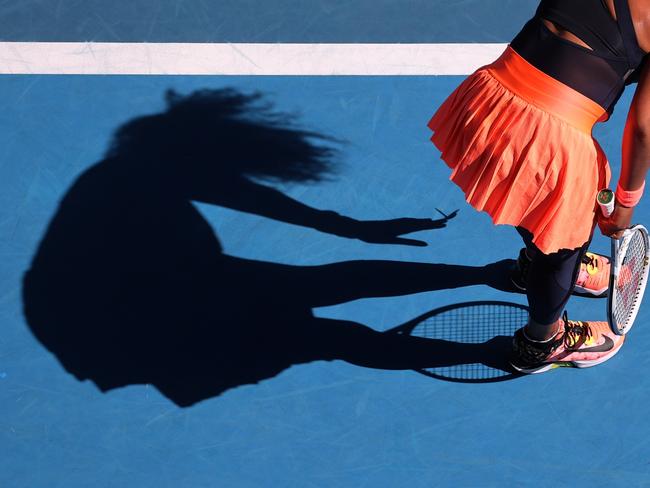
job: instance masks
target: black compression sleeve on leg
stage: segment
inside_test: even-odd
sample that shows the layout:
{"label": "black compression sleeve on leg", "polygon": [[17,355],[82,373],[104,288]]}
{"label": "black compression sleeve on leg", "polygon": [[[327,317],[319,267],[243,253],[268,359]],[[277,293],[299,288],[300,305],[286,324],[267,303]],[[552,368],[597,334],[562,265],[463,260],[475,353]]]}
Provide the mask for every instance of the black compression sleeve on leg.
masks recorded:
{"label": "black compression sleeve on leg", "polygon": [[567,302],[570,297],[577,278],[582,258],[588,247],[588,243],[579,248],[573,250],[563,249],[553,254],[543,254],[532,242],[532,235],[524,229],[518,229],[526,245],[529,255],[532,259],[528,273],[527,284],[527,294],[531,316],[534,321],[541,324],[550,324],[558,320],[562,313]]}

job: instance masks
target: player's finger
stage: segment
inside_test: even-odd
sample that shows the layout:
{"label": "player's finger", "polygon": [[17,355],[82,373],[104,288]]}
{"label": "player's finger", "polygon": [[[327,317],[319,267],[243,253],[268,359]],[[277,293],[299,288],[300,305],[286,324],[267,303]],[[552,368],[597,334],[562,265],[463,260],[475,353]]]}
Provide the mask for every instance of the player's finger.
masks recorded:
{"label": "player's finger", "polygon": [[609,237],[612,232],[613,231],[611,227],[608,223],[607,219],[599,219],[597,223],[600,231],[603,236]]}

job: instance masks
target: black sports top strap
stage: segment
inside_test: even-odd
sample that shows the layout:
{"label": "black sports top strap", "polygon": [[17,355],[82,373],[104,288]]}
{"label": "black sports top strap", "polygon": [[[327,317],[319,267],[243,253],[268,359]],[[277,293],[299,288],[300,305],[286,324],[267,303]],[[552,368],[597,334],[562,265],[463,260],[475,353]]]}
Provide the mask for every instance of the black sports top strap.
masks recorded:
{"label": "black sports top strap", "polygon": [[[638,44],[627,0],[614,0],[617,19],[613,18],[604,0],[541,0],[535,16],[524,27],[511,43],[511,47],[535,67],[595,101],[611,113],[626,84],[636,81],[636,75],[645,55]],[[547,20],[575,35],[587,44],[589,48],[584,47],[556,35],[542,21]]]}
{"label": "black sports top strap", "polygon": [[535,17],[548,20],[562,28],[572,33],[587,44],[594,52],[604,57],[612,56],[619,58],[625,56],[625,48],[617,22],[611,15],[604,0],[543,0],[539,6]]}
{"label": "black sports top strap", "polygon": [[629,7],[628,0],[614,0],[617,21],[625,48],[626,56],[628,63],[628,68],[632,70],[636,69],[641,62],[645,54],[643,50],[639,47]]}

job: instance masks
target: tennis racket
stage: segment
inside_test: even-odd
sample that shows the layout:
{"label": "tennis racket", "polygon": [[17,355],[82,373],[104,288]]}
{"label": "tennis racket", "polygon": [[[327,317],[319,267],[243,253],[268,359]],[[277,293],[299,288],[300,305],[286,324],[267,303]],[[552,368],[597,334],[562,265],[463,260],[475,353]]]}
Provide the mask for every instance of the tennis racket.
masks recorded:
{"label": "tennis racket", "polygon": [[[387,332],[440,340],[448,342],[450,347],[442,347],[440,356],[432,358],[432,367],[415,369],[418,373],[435,378],[454,382],[471,383],[496,382],[511,379],[519,376],[509,365],[508,360],[512,346],[512,337],[515,331],[525,325],[528,320],[528,308],[520,304],[496,301],[477,301],[450,305],[427,312]],[[454,350],[443,358],[445,350]]]}
{"label": "tennis racket", "polygon": [[[614,333],[618,335],[624,335],[631,329],[639,310],[647,283],[650,266],[650,246],[648,232],[643,225],[635,225],[624,231],[623,236],[619,239],[612,238],[611,247],[611,260],[608,301],[607,308],[609,325]],[[599,205],[604,216],[608,217],[613,213],[614,205],[614,193],[609,189],[599,191],[597,199]]]}

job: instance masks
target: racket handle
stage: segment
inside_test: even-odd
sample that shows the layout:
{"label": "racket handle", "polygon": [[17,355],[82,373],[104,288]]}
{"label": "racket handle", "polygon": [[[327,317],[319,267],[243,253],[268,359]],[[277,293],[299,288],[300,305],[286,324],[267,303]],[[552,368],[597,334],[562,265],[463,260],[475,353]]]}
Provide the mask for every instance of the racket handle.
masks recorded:
{"label": "racket handle", "polygon": [[613,213],[615,205],[615,195],[613,191],[609,189],[604,189],[599,191],[597,197],[597,201],[600,207],[602,213],[604,217],[609,217]]}

